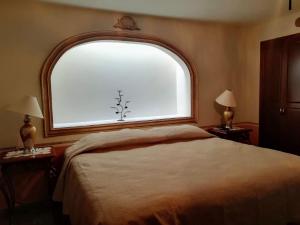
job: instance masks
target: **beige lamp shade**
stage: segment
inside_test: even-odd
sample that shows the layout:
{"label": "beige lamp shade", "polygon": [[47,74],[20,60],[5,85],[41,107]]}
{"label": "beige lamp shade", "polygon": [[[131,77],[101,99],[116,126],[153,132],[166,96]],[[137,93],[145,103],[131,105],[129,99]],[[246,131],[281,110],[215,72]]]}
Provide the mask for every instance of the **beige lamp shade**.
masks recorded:
{"label": "beige lamp shade", "polygon": [[221,105],[228,107],[235,107],[237,106],[235,98],[232,92],[228,90],[225,90],[221,95],[217,97],[216,102]]}
{"label": "beige lamp shade", "polygon": [[40,118],[43,118],[43,114],[42,113],[36,97],[30,96],[26,96],[19,101],[7,107],[6,110],[22,114]]}

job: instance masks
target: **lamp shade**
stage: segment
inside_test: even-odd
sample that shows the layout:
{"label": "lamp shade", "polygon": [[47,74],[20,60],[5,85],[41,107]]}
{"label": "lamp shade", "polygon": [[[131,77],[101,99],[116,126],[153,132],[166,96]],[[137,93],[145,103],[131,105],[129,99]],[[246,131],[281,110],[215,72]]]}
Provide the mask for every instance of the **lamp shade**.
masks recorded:
{"label": "lamp shade", "polygon": [[228,90],[225,90],[221,95],[217,97],[216,102],[221,105],[228,107],[235,107],[237,106],[235,98],[232,92]]}
{"label": "lamp shade", "polygon": [[36,97],[30,96],[26,96],[14,104],[10,105],[6,108],[6,110],[22,114],[40,118],[43,118],[43,114],[42,113]]}

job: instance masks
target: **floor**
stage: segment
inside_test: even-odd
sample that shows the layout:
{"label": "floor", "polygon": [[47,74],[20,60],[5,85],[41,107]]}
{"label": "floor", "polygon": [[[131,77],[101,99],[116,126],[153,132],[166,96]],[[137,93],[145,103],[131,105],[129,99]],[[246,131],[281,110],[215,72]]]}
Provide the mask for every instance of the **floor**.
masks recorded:
{"label": "floor", "polygon": [[[15,209],[13,219],[13,224],[11,225],[70,225],[70,224],[66,219],[61,216],[60,211],[61,210],[58,206],[53,207],[53,205],[49,203],[41,203],[39,204],[29,205],[25,206]],[[5,211],[1,211],[0,214],[0,225],[9,225],[8,213]]]}
{"label": "floor", "polygon": [[[39,204],[31,205],[24,207],[16,209],[14,215],[14,220],[12,225],[71,225],[68,219],[62,217],[61,213],[61,207],[57,206],[53,207],[53,205],[51,204],[46,204],[42,203],[44,204]],[[0,225],[9,225],[8,216],[4,211],[0,211]],[[300,225],[296,223],[294,223],[290,223],[286,225]]]}

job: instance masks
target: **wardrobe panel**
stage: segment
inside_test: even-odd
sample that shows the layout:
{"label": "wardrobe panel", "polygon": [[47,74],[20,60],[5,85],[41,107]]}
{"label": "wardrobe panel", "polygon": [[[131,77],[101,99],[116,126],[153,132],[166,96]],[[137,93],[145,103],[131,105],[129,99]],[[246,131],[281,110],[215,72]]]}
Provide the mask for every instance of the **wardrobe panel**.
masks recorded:
{"label": "wardrobe panel", "polygon": [[300,155],[300,34],[299,34],[289,36],[267,41],[261,43],[261,68],[260,91],[260,145],[266,147]]}
{"label": "wardrobe panel", "polygon": [[300,105],[300,42],[295,40],[294,41],[290,41],[288,45],[288,49],[287,72],[287,103],[290,104],[295,103],[299,103]]}
{"label": "wardrobe panel", "polygon": [[280,113],[279,111],[281,103],[281,69],[282,56],[283,42],[280,40],[272,40],[272,41],[261,42],[261,77],[260,84],[261,82],[260,91],[260,133],[259,131],[260,139],[260,146],[265,147],[276,149],[280,149]]}
{"label": "wardrobe panel", "polygon": [[280,134],[280,140],[281,138],[280,145],[280,150],[290,153],[300,155],[300,109],[288,108],[287,108],[283,117],[282,118],[282,122]]}

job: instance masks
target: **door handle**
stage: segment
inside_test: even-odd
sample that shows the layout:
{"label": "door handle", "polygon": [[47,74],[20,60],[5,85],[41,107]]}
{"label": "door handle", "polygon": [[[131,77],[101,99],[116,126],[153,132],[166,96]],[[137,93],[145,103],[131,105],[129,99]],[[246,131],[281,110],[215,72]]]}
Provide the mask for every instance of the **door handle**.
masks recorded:
{"label": "door handle", "polygon": [[285,108],[284,107],[279,109],[280,114],[284,114],[285,112]]}

